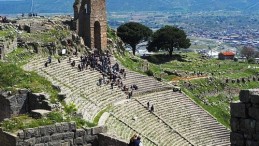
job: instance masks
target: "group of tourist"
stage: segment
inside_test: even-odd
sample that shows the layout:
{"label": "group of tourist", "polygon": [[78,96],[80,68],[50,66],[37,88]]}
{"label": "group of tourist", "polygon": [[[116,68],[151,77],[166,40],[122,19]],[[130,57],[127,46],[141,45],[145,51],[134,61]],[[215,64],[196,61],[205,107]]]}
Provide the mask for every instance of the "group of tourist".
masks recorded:
{"label": "group of tourist", "polygon": [[131,138],[128,146],[143,146],[143,144],[141,140],[141,137],[136,134],[134,134]]}
{"label": "group of tourist", "polygon": [[[113,89],[115,85],[127,94],[129,99],[133,96],[133,92],[134,90],[138,90],[138,86],[134,84],[128,87],[127,85],[123,83],[122,79],[126,79],[126,73],[125,69],[119,67],[121,66],[116,62],[116,63],[112,65],[110,58],[110,56],[107,52],[105,55],[101,55],[97,53],[93,53],[88,55],[82,56],[80,58],[80,62],[77,66],[78,70],[81,71],[89,69],[91,70],[95,70],[99,71],[102,75],[100,77],[97,82],[97,85],[100,86],[104,84],[106,85],[110,85],[110,88]],[[74,67],[76,66],[75,59],[73,62],[71,58],[69,58],[69,63],[71,63],[71,66]]]}
{"label": "group of tourist", "polygon": [[[101,55],[97,53],[92,53],[89,55],[81,56],[80,58],[80,62],[77,66],[77,67],[80,72],[84,70],[90,69],[91,70],[95,70],[99,71],[102,75],[99,79],[97,83],[98,86],[101,86],[103,84],[109,85],[110,83],[111,89],[113,89],[115,85],[127,94],[129,99],[133,96],[133,92],[134,90],[138,90],[138,86],[134,84],[128,87],[127,85],[123,83],[122,79],[126,79],[126,73],[125,69],[120,68],[119,64],[116,62],[113,66],[111,63],[110,56],[107,52],[105,55]],[[69,56],[68,64],[69,62],[72,67],[75,67],[77,62],[70,57]],[[52,61],[52,59],[50,55],[44,65],[46,68]],[[58,63],[61,63],[60,59],[58,59]]]}

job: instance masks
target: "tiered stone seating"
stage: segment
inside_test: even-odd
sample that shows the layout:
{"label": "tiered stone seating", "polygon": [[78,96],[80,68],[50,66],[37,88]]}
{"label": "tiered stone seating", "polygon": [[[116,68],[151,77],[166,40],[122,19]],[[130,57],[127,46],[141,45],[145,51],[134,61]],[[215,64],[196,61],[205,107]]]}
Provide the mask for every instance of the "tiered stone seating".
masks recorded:
{"label": "tiered stone seating", "polygon": [[[152,78],[130,71],[126,69],[127,77],[122,82],[128,86],[135,84],[139,87],[139,90],[135,91],[133,95],[139,95],[134,99],[133,99],[128,102],[116,105],[110,115],[106,122],[109,133],[128,141],[132,135],[136,133],[141,133],[143,144],[148,146],[157,145],[168,146],[201,145],[230,145],[229,131],[221,125],[205,111],[183,94],[173,92],[166,86]],[[66,59],[59,63],[55,60],[46,68],[44,67],[44,63],[47,59],[42,59],[38,58],[30,62],[25,68],[28,70],[34,70],[51,81],[54,84],[60,85],[63,92],[67,94],[66,102],[74,102],[85,119],[89,120],[93,120],[97,113],[106,107],[112,104],[125,99],[127,97],[121,90],[116,87],[112,90],[111,90],[109,85],[99,87],[97,84],[98,78],[101,76],[99,72],[95,71],[86,70],[82,72],[78,72],[77,68],[72,68]],[[148,101],[155,106],[155,112],[151,113],[144,107]],[[78,64],[78,59],[74,57],[77,61]]]}
{"label": "tiered stone seating", "polygon": [[[141,133],[138,131],[136,131],[131,128],[127,125],[119,120],[113,116],[110,116],[106,123],[106,124],[108,128],[108,133],[111,135],[115,135],[115,136],[125,140],[129,141],[132,136],[137,133]],[[142,141],[144,145],[149,146],[157,146],[157,144],[148,139],[142,135],[141,137],[141,141]]]}
{"label": "tiered stone seating", "polygon": [[110,90],[110,86],[108,85],[97,86],[97,82],[100,76],[101,76],[99,72],[95,71],[85,70],[81,72],[78,71],[77,68],[72,68],[68,62],[64,60],[59,64],[55,59],[48,67],[44,67],[44,63],[47,59],[40,59],[37,61],[32,61],[29,66],[33,66],[34,70],[37,70],[40,74],[44,76],[56,84],[63,86],[64,91],[68,90],[67,94],[68,98],[67,97],[66,102],[74,102],[85,119],[89,120],[93,120],[97,113],[106,107],[116,102],[121,100],[126,99],[126,95],[117,88],[116,87],[112,90]]}
{"label": "tiered stone seating", "polygon": [[126,78],[127,79],[123,80],[123,83],[129,86],[134,84],[138,86],[139,89],[133,92],[133,95],[140,95],[145,94],[156,91],[161,91],[170,89],[170,87],[162,84],[163,83],[155,80],[154,79],[154,78],[139,74],[139,73],[127,70],[126,71]]}
{"label": "tiered stone seating", "polygon": [[[189,145],[191,144],[187,141],[180,135],[163,122],[157,117],[151,113],[148,112],[148,110],[136,101],[134,100],[133,100],[125,104],[120,105],[114,108],[113,113],[112,111],[113,116],[114,116],[133,128],[133,129],[137,129],[137,131],[146,136],[153,141],[159,145],[168,146],[178,146],[176,145],[182,146]],[[112,123],[110,122],[108,118],[108,123]]]}
{"label": "tiered stone seating", "polygon": [[226,128],[221,125],[213,118],[206,112],[197,105],[193,103],[190,99],[183,94],[174,92],[170,90],[166,90],[168,91],[157,92],[150,94],[144,95],[137,98],[145,107],[148,101],[155,106],[155,113],[172,126],[177,131],[185,137],[190,142],[195,145],[230,145],[229,140],[230,142],[229,132]]}
{"label": "tiered stone seating", "polygon": [[[135,96],[136,96],[153,92],[157,91],[161,91],[170,89],[171,87],[163,83],[156,80],[155,81],[153,77],[149,77],[133,71],[131,71],[126,68],[124,68],[121,64],[120,67],[125,69],[126,71],[126,79],[123,79],[123,84],[128,86],[126,87],[128,87],[134,84],[138,86],[139,89],[134,91],[133,94]],[[111,60],[112,64],[117,63],[115,62],[119,63],[120,62],[115,61],[115,58],[111,57]]]}

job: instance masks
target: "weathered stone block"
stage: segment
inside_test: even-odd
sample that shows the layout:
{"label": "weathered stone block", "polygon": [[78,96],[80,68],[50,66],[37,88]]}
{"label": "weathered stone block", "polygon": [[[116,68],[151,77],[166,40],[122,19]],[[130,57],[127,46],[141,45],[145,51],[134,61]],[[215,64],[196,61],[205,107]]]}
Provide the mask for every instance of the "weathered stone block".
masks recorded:
{"label": "weathered stone block", "polygon": [[90,128],[85,128],[84,130],[86,131],[86,135],[91,135],[92,131],[92,129]]}
{"label": "weathered stone block", "polygon": [[60,92],[61,92],[61,89],[59,85],[54,85],[53,83],[52,87],[56,90]]}
{"label": "weathered stone block", "polygon": [[28,94],[30,91],[27,89],[20,89],[18,90],[19,94]]}
{"label": "weathered stone block", "polygon": [[107,131],[107,127],[105,126],[99,126],[101,127],[96,127],[92,128],[92,134],[95,135],[101,133],[105,133]]}
{"label": "weathered stone block", "polygon": [[259,136],[259,121],[257,121],[256,124],[256,129],[255,127],[256,131],[256,132]]}
{"label": "weathered stone block", "polygon": [[231,132],[230,135],[230,140],[232,145],[243,146],[245,145],[245,140],[243,135],[239,133],[237,133]]}
{"label": "weathered stone block", "polygon": [[78,145],[83,145],[84,143],[83,137],[79,137],[75,139],[75,144]]}
{"label": "weathered stone block", "polygon": [[47,143],[51,141],[51,140],[50,136],[45,136],[41,138],[41,143]]}
{"label": "weathered stone block", "polygon": [[74,132],[66,132],[68,133],[63,133],[63,138],[66,139],[73,139],[75,135],[74,136]]}
{"label": "weathered stone block", "polygon": [[28,139],[23,142],[27,144],[25,145],[34,146],[36,142],[36,141],[35,137]]}
{"label": "weathered stone block", "polygon": [[247,112],[246,107],[244,103],[232,103],[230,104],[231,108],[231,116],[237,118],[246,118],[247,116]]}
{"label": "weathered stone block", "polygon": [[34,129],[30,128],[29,129],[25,129],[24,131],[25,135],[25,139],[30,139],[34,134]]}
{"label": "weathered stone block", "polygon": [[76,130],[76,123],[75,122],[71,122],[70,124],[69,122],[69,131],[70,131],[73,132],[71,131],[75,132]]}
{"label": "weathered stone block", "polygon": [[252,90],[254,91],[250,91],[252,92],[250,96],[251,100],[252,103],[255,104],[259,104],[259,95],[258,90]]}
{"label": "weathered stone block", "polygon": [[63,127],[60,123],[56,123],[55,125],[56,127],[56,131],[59,133],[63,133]]}
{"label": "weathered stone block", "polygon": [[24,131],[20,131],[18,132],[18,136],[20,139],[24,139],[25,138],[25,134]]}
{"label": "weathered stone block", "polygon": [[231,124],[231,130],[234,132],[238,132],[240,127],[240,124],[239,119],[235,118],[231,118],[230,122]]}
{"label": "weathered stone block", "polygon": [[34,128],[34,136],[36,137],[40,137],[41,135],[40,129],[38,128]]}
{"label": "weathered stone block", "polygon": [[51,141],[53,142],[54,141],[59,141],[63,139],[63,134],[59,133],[55,133],[57,134],[53,134],[51,137]]}
{"label": "weathered stone block", "polygon": [[40,144],[35,144],[35,146],[46,146],[42,143]]}
{"label": "weathered stone block", "polygon": [[18,142],[17,141],[16,146],[25,146],[24,141],[20,142]]}
{"label": "weathered stone block", "polygon": [[253,137],[254,140],[259,141],[259,134],[254,134]]}
{"label": "weathered stone block", "polygon": [[63,131],[66,132],[70,130],[69,128],[69,124],[64,122],[65,123],[61,123]]}
{"label": "weathered stone block", "polygon": [[258,146],[258,143],[255,141],[247,140],[246,142],[246,146]]}
{"label": "weathered stone block", "polygon": [[76,132],[75,136],[76,134],[76,138],[85,136],[86,134],[85,130],[83,129],[77,129]]}
{"label": "weathered stone block", "polygon": [[253,134],[249,133],[244,133],[244,138],[247,140],[252,140],[253,138]]}
{"label": "weathered stone block", "polygon": [[74,139],[64,139],[64,142],[67,142],[71,145],[75,144],[74,143]]}
{"label": "weathered stone block", "polygon": [[50,142],[49,141],[48,146],[61,146],[61,143],[59,142]]}
{"label": "weathered stone block", "polygon": [[88,143],[92,143],[97,140],[98,140],[98,136],[96,135],[85,135],[84,137],[84,141]]}
{"label": "weathered stone block", "polygon": [[250,91],[248,90],[241,90],[239,95],[240,101],[244,102],[245,103],[251,102],[250,101]]}
{"label": "weathered stone block", "polygon": [[58,98],[61,102],[62,101],[67,98],[66,94],[60,93],[58,94]]}
{"label": "weathered stone block", "polygon": [[37,144],[41,143],[42,140],[41,137],[37,137],[36,140],[35,144],[36,143]]}
{"label": "weathered stone block", "polygon": [[61,146],[70,146],[70,143],[68,142],[63,142],[65,143],[61,143]]}
{"label": "weathered stone block", "polygon": [[52,135],[52,134],[56,133],[56,127],[54,125],[50,125],[45,127],[46,131],[46,132],[48,135]]}
{"label": "weathered stone block", "polygon": [[254,107],[250,107],[252,108],[249,108],[249,116],[250,116],[255,119],[259,120],[259,108]]}
{"label": "weathered stone block", "polygon": [[40,126],[39,129],[41,136],[46,136],[47,134],[46,128],[44,126]]}
{"label": "weathered stone block", "polygon": [[252,134],[250,133],[255,133],[256,127],[255,129],[256,125],[256,121],[251,119],[245,119],[245,126],[246,132]]}

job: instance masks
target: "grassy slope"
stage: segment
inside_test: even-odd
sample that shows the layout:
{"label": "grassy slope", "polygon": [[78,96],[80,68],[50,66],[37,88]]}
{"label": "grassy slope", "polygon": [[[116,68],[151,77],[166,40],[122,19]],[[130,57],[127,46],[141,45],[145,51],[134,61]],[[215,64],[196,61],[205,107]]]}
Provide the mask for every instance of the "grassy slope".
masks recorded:
{"label": "grassy slope", "polygon": [[[189,53],[181,55],[186,55],[185,60],[189,60],[193,62],[182,62],[175,60],[169,60],[162,56],[151,56],[148,60],[154,63],[149,62],[150,66],[150,70],[157,76],[162,73],[162,69],[178,70],[191,72],[195,71],[199,71],[209,73],[207,74],[213,73],[216,79],[213,83],[209,83],[206,79],[200,79],[191,81],[191,83],[196,84],[198,87],[192,91],[182,86],[183,91],[198,104],[206,110],[215,117],[218,121],[224,125],[229,128],[230,126],[229,122],[230,118],[230,111],[229,104],[231,101],[235,101],[239,98],[235,95],[224,95],[226,89],[231,88],[229,89],[235,90],[255,88],[259,88],[258,82],[252,82],[244,84],[238,84],[220,85],[220,79],[228,78],[233,79],[252,76],[258,73],[259,71],[258,69],[248,69],[249,64],[245,63],[239,63],[231,61],[222,61],[214,59],[208,60],[201,60],[199,54]],[[127,52],[125,56],[116,54],[116,58],[126,67],[130,69],[138,72],[143,73],[139,68],[144,61],[140,58],[134,59]],[[218,92],[219,90],[218,95],[206,97],[203,98],[210,104],[207,104],[200,99],[199,97],[202,93],[215,91],[217,88]],[[167,76],[162,76],[165,81],[170,81],[177,76],[170,75],[172,76],[166,75]],[[158,63],[161,61],[165,62],[162,64]],[[251,65],[254,66],[259,66],[257,65]]]}
{"label": "grassy slope", "polygon": [[[25,64],[31,59],[33,55],[29,52],[22,48],[19,48],[7,55],[6,62],[0,62],[0,90],[12,91],[15,92],[20,88],[25,89],[23,88],[29,89],[33,92],[43,92],[51,95],[51,101],[52,103],[56,102],[60,102],[57,97],[58,93],[52,86],[52,83],[48,81],[43,77],[39,76],[38,73],[25,71],[19,67]],[[73,111],[75,113],[74,109],[62,102],[62,105],[71,112],[70,108],[74,110],[70,113],[66,111],[55,111],[50,114],[45,118],[39,119],[33,119],[27,115],[22,115],[3,121],[0,125],[5,131],[16,133],[15,132],[21,129],[39,127],[37,126],[49,125],[54,124],[58,122],[64,122],[75,121],[78,127],[91,127],[96,126],[96,124],[86,121],[81,118],[74,116]]]}
{"label": "grassy slope", "polygon": [[15,90],[18,88],[23,88],[30,89],[31,91],[36,93],[43,92],[47,93],[51,95],[52,102],[54,102],[56,100],[57,96],[57,92],[56,90],[52,88],[52,84],[44,78],[40,76],[34,72],[28,72],[23,70],[19,67],[17,65],[6,63],[0,62],[0,89],[5,90],[17,91]]}

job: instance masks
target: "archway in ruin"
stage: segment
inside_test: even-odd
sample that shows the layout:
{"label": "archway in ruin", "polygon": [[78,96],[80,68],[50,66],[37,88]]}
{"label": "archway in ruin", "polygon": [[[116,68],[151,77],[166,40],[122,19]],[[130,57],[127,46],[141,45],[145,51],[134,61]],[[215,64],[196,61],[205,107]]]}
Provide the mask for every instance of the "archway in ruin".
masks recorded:
{"label": "archway in ruin", "polygon": [[106,7],[106,0],[79,0],[75,2],[74,7],[74,25],[77,32],[79,36],[83,38],[86,46],[87,46],[91,49],[97,48],[99,51],[103,51],[108,48],[107,47],[107,28]]}
{"label": "archway in ruin", "polygon": [[94,47],[98,49],[99,50],[101,50],[101,29],[100,22],[96,21],[94,24]]}

